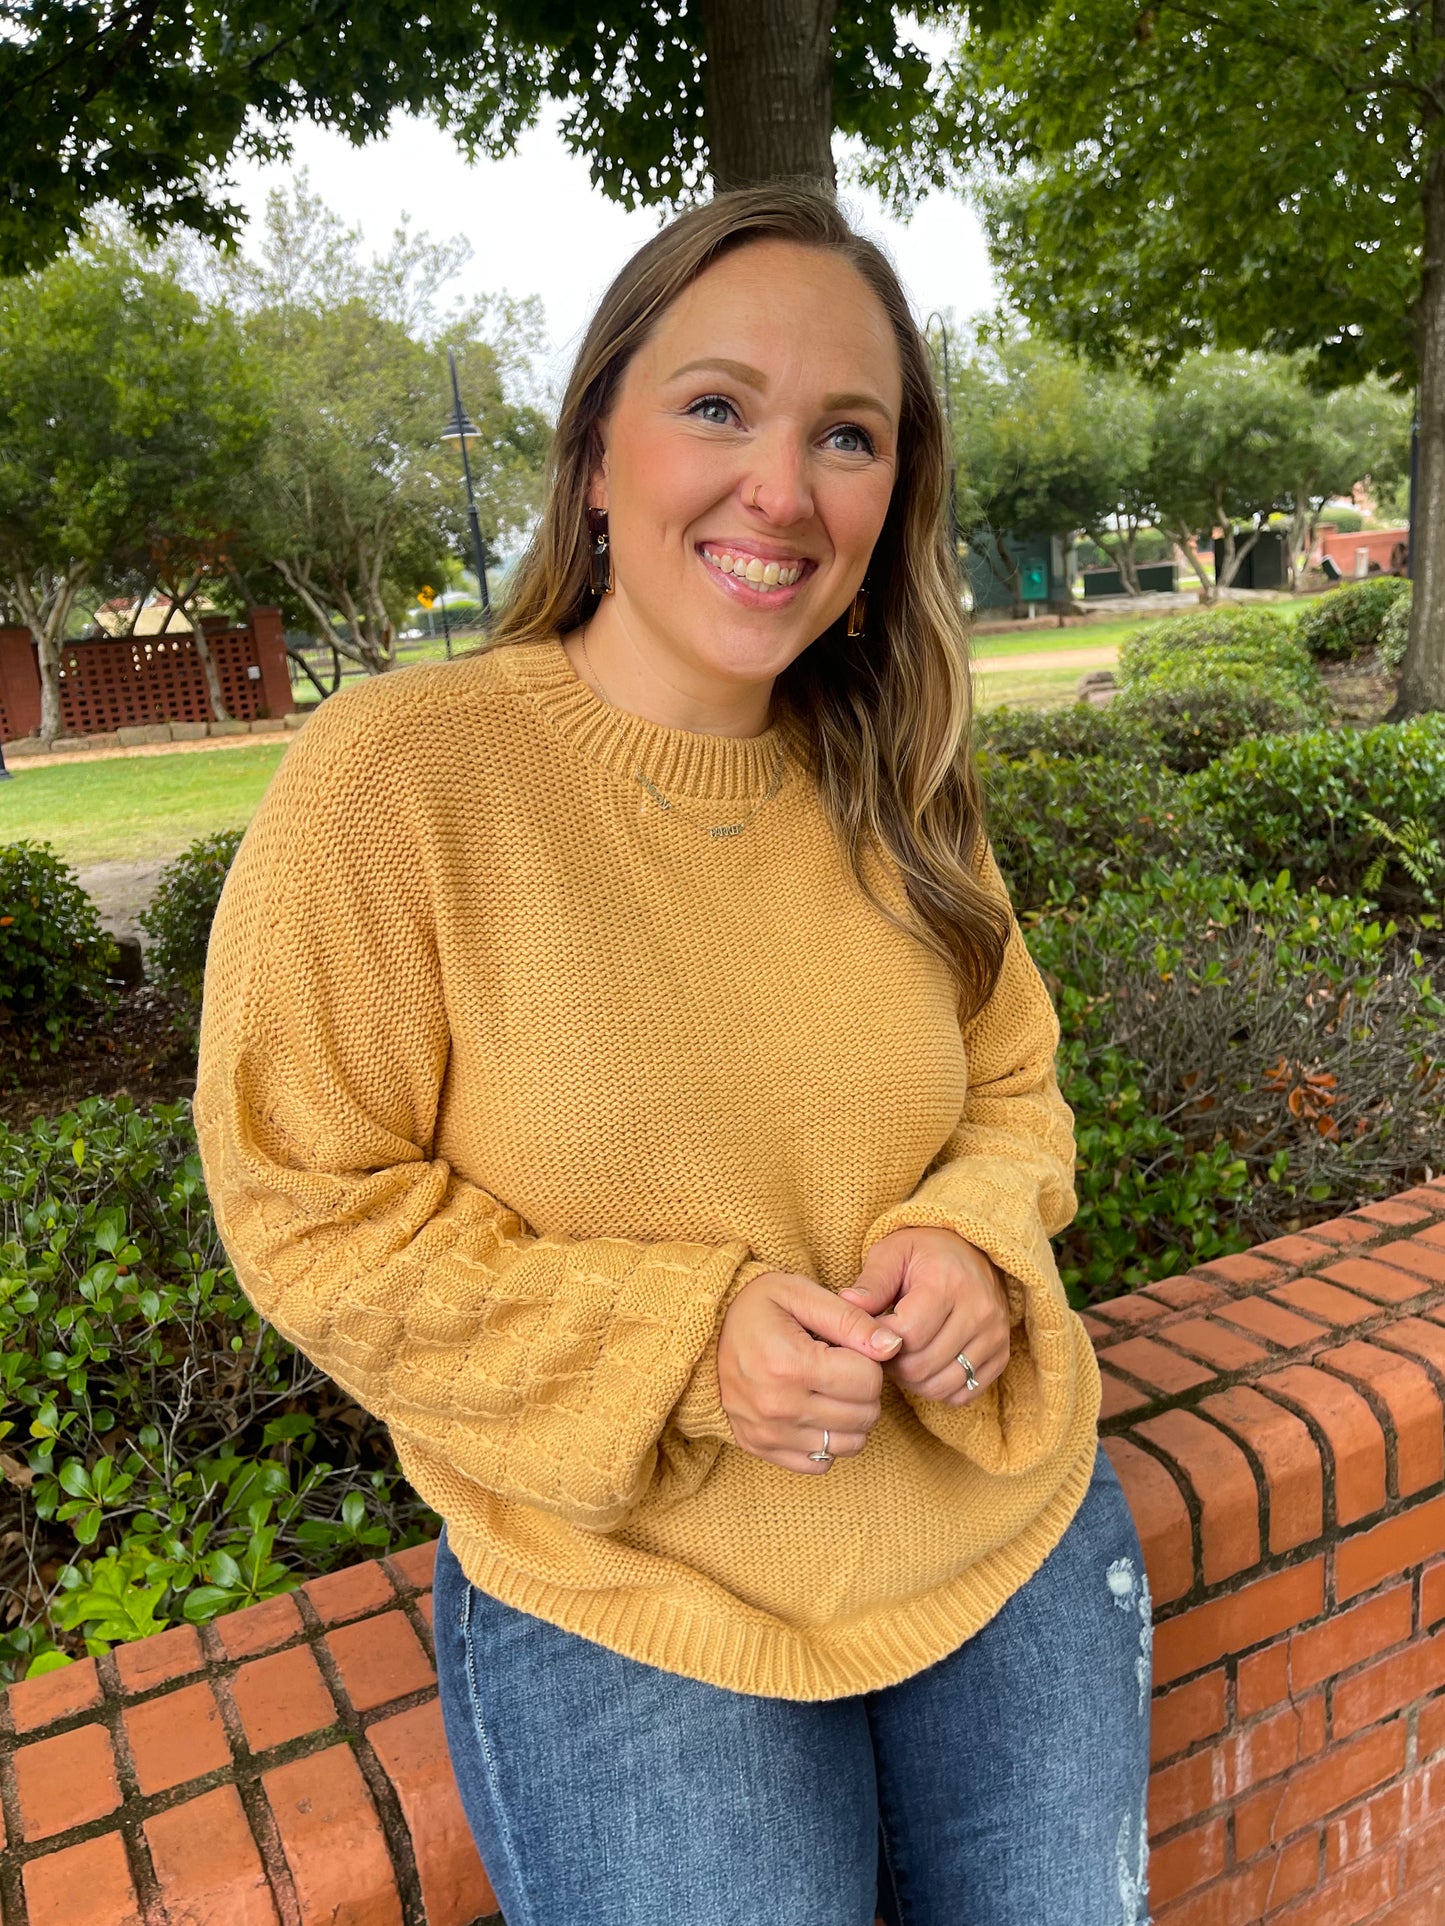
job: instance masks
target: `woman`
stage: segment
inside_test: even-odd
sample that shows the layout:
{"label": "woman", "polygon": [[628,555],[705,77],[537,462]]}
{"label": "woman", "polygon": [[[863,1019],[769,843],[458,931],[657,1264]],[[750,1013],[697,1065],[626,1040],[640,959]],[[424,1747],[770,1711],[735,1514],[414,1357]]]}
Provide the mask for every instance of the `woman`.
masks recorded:
{"label": "woman", "polygon": [[987,847],[969,751],[966,648],[942,517],[947,452],[926,351],[892,269],[820,193],[771,188],[724,196],[673,221],[622,270],[586,335],[562,410],[543,520],[486,652],[380,679],[330,699],[285,758],[234,860],[211,935],[195,1112],[210,1195],[238,1277],[264,1316],[389,1426],[404,1472],[441,1515],[434,1620],[444,1723],[465,1808],[510,1926],[868,1926],[877,1900],[909,1926],[1142,1926],[1151,1616],[1138,1535],[1097,1434],[1099,1375],[1048,1248],[1074,1209],[1072,1120],[1055,1084],[1056,1021]]}

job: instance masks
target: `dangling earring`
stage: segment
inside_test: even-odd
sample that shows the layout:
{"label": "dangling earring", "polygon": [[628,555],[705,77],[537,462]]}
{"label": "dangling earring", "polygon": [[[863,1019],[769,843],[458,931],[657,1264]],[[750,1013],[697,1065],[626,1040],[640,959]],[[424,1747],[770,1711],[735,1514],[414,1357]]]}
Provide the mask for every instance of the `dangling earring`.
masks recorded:
{"label": "dangling earring", "polygon": [[590,585],[593,593],[600,596],[614,592],[614,581],[608,527],[608,517],[605,511],[588,507],[587,514],[590,543]]}
{"label": "dangling earring", "polygon": [[867,612],[868,592],[868,581],[866,575],[856,594],[849,609],[846,633],[849,638],[856,638],[864,632]]}

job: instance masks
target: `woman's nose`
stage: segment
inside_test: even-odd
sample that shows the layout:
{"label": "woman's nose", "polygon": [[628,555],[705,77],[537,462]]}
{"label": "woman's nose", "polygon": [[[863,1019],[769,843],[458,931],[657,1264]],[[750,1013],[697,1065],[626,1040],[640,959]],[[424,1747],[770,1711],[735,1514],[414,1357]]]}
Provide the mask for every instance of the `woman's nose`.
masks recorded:
{"label": "woman's nose", "polygon": [[757,445],[754,463],[742,486],[743,503],[776,525],[787,526],[812,516],[813,508],[807,451],[792,438],[772,437]]}

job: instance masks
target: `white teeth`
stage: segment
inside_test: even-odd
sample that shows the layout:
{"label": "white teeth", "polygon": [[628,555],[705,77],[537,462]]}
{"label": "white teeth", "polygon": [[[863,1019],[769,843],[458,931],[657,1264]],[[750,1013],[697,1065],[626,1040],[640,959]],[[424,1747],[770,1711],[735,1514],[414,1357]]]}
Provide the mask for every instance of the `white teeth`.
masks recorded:
{"label": "white teeth", "polygon": [[704,548],[702,552],[706,560],[720,571],[747,581],[750,586],[766,591],[773,588],[793,586],[803,573],[803,564],[785,564],[774,561],[764,562],[758,558],[725,551],[714,551]]}

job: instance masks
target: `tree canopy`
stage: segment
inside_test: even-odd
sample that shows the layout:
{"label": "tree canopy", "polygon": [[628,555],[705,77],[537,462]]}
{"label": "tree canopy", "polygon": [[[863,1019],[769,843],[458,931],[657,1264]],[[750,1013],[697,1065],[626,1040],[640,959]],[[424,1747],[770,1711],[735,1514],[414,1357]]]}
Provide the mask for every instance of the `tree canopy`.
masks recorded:
{"label": "tree canopy", "polygon": [[1409,388],[1419,379],[1421,493],[1411,563],[1416,585],[1400,710],[1445,706],[1445,153],[1438,130],[1445,93],[1445,7],[1437,0],[1150,0],[977,0],[955,55],[949,102],[955,154],[974,168],[996,259],[1012,297],[1031,319],[1096,358],[1161,373],[1198,348],[1266,350],[1303,356],[1321,385],[1350,383],[1371,372]]}
{"label": "tree canopy", "polygon": [[59,648],[72,607],[85,588],[102,582],[144,589],[197,550],[222,548],[231,535],[235,482],[255,458],[264,425],[232,325],[205,314],[200,302],[164,263],[141,261],[121,242],[98,236],[42,273],[0,283],[0,501],[0,596],[30,629],[38,647],[45,734],[59,729]]}
{"label": "tree canopy", "polygon": [[[394,110],[434,113],[469,152],[507,153],[548,103],[562,103],[562,138],[587,158],[600,189],[626,204],[674,204],[721,186],[797,172],[833,179],[833,131],[861,143],[860,169],[893,195],[940,178],[948,160],[937,119],[941,82],[886,0],[863,0],[839,13],[835,0],[779,5],[776,0],[627,0],[603,10],[570,0],[503,0],[482,13],[466,0],[435,0],[424,15],[390,0],[357,10],[337,0],[116,0],[0,0],[0,167],[11,193],[0,211],[0,273],[20,272],[59,255],[99,205],[111,202],[148,238],[181,227],[220,242],[235,237],[244,216],[223,182],[233,157],[276,158],[288,153],[288,131],[302,119],[333,127],[359,143],[383,132]],[[916,13],[931,19],[951,9],[925,4]]]}

